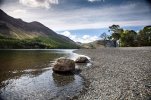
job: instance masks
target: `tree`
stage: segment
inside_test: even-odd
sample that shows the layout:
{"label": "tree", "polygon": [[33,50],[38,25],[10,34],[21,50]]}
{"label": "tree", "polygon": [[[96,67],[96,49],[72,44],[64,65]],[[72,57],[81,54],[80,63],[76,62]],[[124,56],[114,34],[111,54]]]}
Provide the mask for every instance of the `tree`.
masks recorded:
{"label": "tree", "polygon": [[120,35],[123,31],[122,27],[121,29],[119,25],[111,25],[113,26],[109,26],[109,29],[111,30],[108,30],[112,32],[112,35],[111,35],[114,40],[119,40],[120,39]]}
{"label": "tree", "polygon": [[117,33],[118,31],[119,28],[120,30],[120,26],[118,25],[114,25],[114,23],[111,27],[110,25],[109,28],[111,30],[108,30],[114,32],[112,33]]}
{"label": "tree", "polygon": [[103,39],[104,43],[105,48],[106,46],[106,41],[108,37],[108,36],[105,32],[100,35],[100,37]]}
{"label": "tree", "polygon": [[113,26],[109,26],[109,28],[110,30],[108,31],[112,32],[111,37],[113,38],[115,47],[116,47],[116,43],[118,39],[119,40],[121,36],[121,34],[123,31],[122,27],[121,29],[119,25],[111,25]]}
{"label": "tree", "polygon": [[138,34],[138,42],[139,46],[151,46],[151,26],[147,26],[142,29],[144,30],[140,30]]}
{"label": "tree", "polygon": [[133,46],[137,46],[137,33],[135,31],[131,30],[125,30],[125,31],[121,33],[121,38],[120,39],[121,43],[122,44],[120,45],[125,47],[126,45],[126,47]]}

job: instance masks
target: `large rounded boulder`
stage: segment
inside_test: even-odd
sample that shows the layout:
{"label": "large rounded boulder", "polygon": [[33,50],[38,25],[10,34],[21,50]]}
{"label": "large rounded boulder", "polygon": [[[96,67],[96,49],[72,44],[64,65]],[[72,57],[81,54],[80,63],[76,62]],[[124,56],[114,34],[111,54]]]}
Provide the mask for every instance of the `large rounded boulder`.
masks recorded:
{"label": "large rounded boulder", "polygon": [[87,57],[81,57],[83,56],[79,57],[75,60],[75,63],[88,63],[89,61]]}
{"label": "large rounded boulder", "polygon": [[75,70],[75,62],[72,60],[65,58],[61,58],[57,59],[53,66],[53,71],[58,72],[69,72]]}

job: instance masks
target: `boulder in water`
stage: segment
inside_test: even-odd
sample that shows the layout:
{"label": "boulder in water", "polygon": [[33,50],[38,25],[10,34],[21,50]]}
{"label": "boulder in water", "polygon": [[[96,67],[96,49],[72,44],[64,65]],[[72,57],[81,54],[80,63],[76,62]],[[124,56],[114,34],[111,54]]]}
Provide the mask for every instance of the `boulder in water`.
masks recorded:
{"label": "boulder in water", "polygon": [[65,58],[61,58],[57,59],[55,63],[54,62],[53,71],[58,72],[69,72],[75,70],[75,62],[73,60]]}

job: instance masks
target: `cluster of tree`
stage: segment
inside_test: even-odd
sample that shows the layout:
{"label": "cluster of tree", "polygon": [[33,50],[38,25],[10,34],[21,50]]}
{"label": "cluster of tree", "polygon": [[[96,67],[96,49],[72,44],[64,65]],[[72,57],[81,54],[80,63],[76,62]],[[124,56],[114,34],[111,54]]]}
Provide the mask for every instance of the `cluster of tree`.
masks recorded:
{"label": "cluster of tree", "polygon": [[50,49],[61,48],[59,49],[66,48],[78,48],[77,46],[70,43],[66,43],[61,41],[62,40],[58,40],[58,42],[54,41],[54,40],[49,38],[39,37],[32,39],[21,39],[23,40],[11,38],[5,37],[0,35],[0,49]]}
{"label": "cluster of tree", "polygon": [[109,32],[111,32],[111,35],[109,36],[105,34],[107,33],[104,33],[100,36],[104,38],[104,40],[111,40],[115,41],[115,44],[118,40],[119,42],[119,46],[124,47],[130,47],[145,46],[151,46],[151,26],[147,26],[143,28],[143,29],[138,32],[136,32],[133,30],[126,30],[122,29],[119,25],[111,25],[113,26],[109,26]]}

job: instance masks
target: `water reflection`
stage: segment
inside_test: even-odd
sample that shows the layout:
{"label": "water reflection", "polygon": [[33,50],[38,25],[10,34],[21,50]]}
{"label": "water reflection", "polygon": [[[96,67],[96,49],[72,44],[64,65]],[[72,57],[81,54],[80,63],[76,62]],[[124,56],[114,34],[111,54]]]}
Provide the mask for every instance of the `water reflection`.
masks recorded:
{"label": "water reflection", "polygon": [[6,81],[2,82],[6,86],[1,87],[0,93],[0,97],[4,99],[5,100],[20,100],[27,99],[31,100],[40,99],[40,100],[51,99],[57,98],[58,99],[64,99],[68,97],[69,96],[73,96],[83,89],[84,85],[83,84],[84,80],[78,75],[72,75],[62,76],[58,74],[52,72],[52,70],[47,70],[43,72],[41,71],[36,71],[29,74],[23,74],[19,77],[18,78],[10,79]]}
{"label": "water reflection", "polygon": [[76,66],[79,68],[84,68],[82,69],[87,68],[91,68],[92,64],[93,63],[76,63]]}
{"label": "water reflection", "polygon": [[45,51],[39,50],[14,50],[8,51],[10,50],[3,50],[1,51],[0,52],[0,65],[1,63],[0,71],[17,70],[23,70],[33,68],[31,69],[35,68],[39,68],[43,67],[41,65],[49,63],[49,61],[53,61],[53,60],[58,58],[59,57],[67,55],[63,53],[58,53],[53,50],[51,51],[50,49],[49,51],[43,50]]}
{"label": "water reflection", "polygon": [[[50,63],[56,59],[63,56],[70,57],[74,58],[74,53],[73,56],[71,50],[64,50],[15,50],[7,51],[9,50],[6,50],[0,51],[0,100],[33,100],[38,99],[42,100],[57,99],[64,99],[70,96],[71,97],[77,94],[82,90],[84,86],[84,82],[83,78],[79,76],[79,74],[60,75],[60,74],[53,73],[52,68]],[[79,72],[81,71],[76,71]]]}
{"label": "water reflection", "polygon": [[53,73],[55,72],[52,73],[53,79],[53,80],[56,86],[59,87],[67,85],[73,82],[74,82],[75,78],[73,74],[63,75],[64,74]]}

